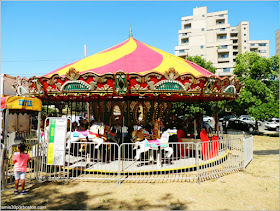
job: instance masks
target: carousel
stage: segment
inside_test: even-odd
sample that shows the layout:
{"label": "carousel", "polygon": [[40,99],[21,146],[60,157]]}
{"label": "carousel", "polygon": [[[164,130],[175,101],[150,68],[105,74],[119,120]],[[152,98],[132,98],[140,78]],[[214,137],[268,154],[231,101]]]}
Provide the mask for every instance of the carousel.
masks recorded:
{"label": "carousel", "polygon": [[[97,150],[106,138],[98,136],[101,129],[93,126],[104,126],[104,132],[107,126],[109,134],[114,126],[120,134],[117,144],[126,144],[140,142],[144,139],[159,140],[167,139],[166,145],[158,144],[161,148],[165,149],[169,158],[174,156],[176,149],[169,149],[167,131],[172,135],[172,129],[161,131],[170,116],[170,110],[173,102],[182,102],[189,103],[228,100],[235,100],[241,91],[242,85],[234,76],[221,78],[194,63],[178,57],[141,42],[130,36],[127,40],[115,46],[101,52],[64,66],[40,77],[34,76],[30,78],[17,78],[16,89],[20,96],[36,97],[40,99],[48,111],[51,104],[64,104],[64,114],[71,117],[73,124],[76,120],[75,116],[81,115],[87,123],[83,129],[89,133],[78,134],[80,131],[74,127],[71,136],[76,137],[75,142],[82,140],[88,141],[99,138],[99,142],[90,151]],[[134,152],[131,148],[131,155],[126,155],[123,160],[127,159],[130,163],[122,164],[122,169],[129,165],[126,171],[153,171],[149,165],[140,165],[134,161],[141,160],[146,149],[137,148],[134,143]],[[149,124],[154,126],[153,132],[148,139],[144,134],[134,136],[140,126],[144,127]],[[99,171],[98,167],[91,165],[96,157],[86,154],[85,171]],[[77,160],[86,149],[85,145],[80,144],[76,153],[72,153],[71,157]],[[112,161],[101,165],[107,165],[112,172],[118,171]],[[170,168],[189,168],[185,166],[176,166],[176,159]],[[69,169],[79,166],[75,161],[71,161]],[[151,148],[156,148],[157,142],[149,143]],[[218,153],[214,152],[211,158],[217,157]],[[205,154],[203,160],[209,160]],[[91,124],[91,122],[98,122],[98,124]],[[194,165],[190,162],[187,166]],[[72,148],[71,143],[67,147]],[[166,168],[161,165],[160,169]],[[124,139],[130,136],[129,140]],[[134,131],[133,135],[128,136]]]}

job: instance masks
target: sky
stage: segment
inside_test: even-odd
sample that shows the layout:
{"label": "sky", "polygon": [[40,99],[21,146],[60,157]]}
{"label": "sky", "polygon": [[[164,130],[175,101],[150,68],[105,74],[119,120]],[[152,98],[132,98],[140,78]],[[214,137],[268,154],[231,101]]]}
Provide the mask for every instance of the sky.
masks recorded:
{"label": "sky", "polygon": [[116,45],[128,39],[130,24],[132,28],[133,37],[137,40],[175,55],[174,47],[178,45],[178,32],[181,28],[181,17],[192,15],[195,7],[207,6],[207,13],[228,10],[228,21],[231,26],[236,26],[242,21],[249,21],[249,40],[270,40],[270,57],[275,54],[275,33],[279,28],[279,1],[273,1],[1,1],[1,74],[24,77],[41,76],[65,65],[84,58],[84,45],[87,44],[87,55],[89,56]]}

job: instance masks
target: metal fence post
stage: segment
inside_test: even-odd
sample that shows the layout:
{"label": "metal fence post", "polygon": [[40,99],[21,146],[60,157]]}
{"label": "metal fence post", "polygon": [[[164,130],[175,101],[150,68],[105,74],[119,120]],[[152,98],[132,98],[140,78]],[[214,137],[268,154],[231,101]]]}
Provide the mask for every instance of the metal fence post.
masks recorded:
{"label": "metal fence post", "polygon": [[200,180],[199,169],[199,154],[198,147],[199,143],[195,143],[196,149],[195,158],[197,173],[197,183],[200,184]]}
{"label": "metal fence post", "polygon": [[117,186],[121,184],[121,177],[120,173],[121,169],[121,147],[124,145],[122,144],[119,146],[117,143],[118,151],[118,175],[117,179],[118,177],[117,182]]}

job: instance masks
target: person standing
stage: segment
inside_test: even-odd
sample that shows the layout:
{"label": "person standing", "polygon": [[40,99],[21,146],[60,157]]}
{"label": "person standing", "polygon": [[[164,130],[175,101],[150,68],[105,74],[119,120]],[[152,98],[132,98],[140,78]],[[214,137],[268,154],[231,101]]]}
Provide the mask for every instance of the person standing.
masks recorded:
{"label": "person standing", "polygon": [[15,188],[14,194],[20,193],[18,192],[19,178],[21,181],[21,187],[22,189],[21,194],[25,195],[30,193],[24,189],[25,185],[25,179],[26,175],[27,165],[30,160],[30,155],[27,153],[25,153],[25,145],[24,143],[20,143],[17,148],[18,148],[19,153],[14,155],[13,161],[14,165],[15,186]]}

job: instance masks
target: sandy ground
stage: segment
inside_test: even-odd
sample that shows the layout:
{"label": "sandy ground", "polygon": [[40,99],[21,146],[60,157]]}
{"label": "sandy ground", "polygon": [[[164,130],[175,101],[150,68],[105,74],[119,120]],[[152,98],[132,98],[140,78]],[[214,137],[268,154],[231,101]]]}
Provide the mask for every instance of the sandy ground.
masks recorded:
{"label": "sandy ground", "polygon": [[1,193],[1,205],[34,206],[43,206],[47,209],[63,210],[68,209],[109,210],[279,210],[279,137],[258,136],[254,136],[254,158],[245,171],[230,174],[217,179],[208,180],[199,184],[186,182],[152,183],[124,183],[118,186],[114,183],[78,182],[70,182],[68,185],[60,182],[47,182],[40,184],[29,186],[30,194],[23,196],[19,195],[17,196],[13,195],[13,190],[8,190]]}

